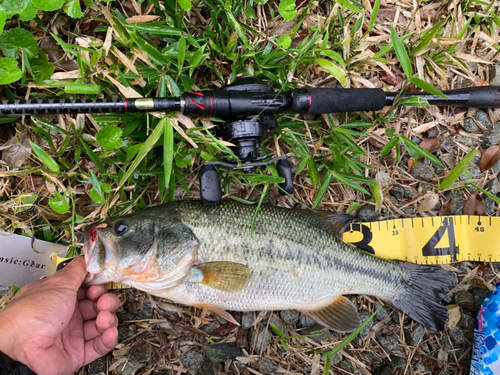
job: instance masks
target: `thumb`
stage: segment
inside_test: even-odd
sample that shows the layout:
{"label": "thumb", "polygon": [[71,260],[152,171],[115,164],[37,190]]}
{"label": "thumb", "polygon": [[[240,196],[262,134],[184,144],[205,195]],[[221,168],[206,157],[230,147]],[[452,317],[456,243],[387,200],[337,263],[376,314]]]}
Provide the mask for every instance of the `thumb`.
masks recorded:
{"label": "thumb", "polygon": [[78,256],[69,262],[69,264],[59,271],[55,273],[51,279],[70,289],[77,291],[81,286],[85,279],[88,273],[86,269],[86,264],[83,256]]}

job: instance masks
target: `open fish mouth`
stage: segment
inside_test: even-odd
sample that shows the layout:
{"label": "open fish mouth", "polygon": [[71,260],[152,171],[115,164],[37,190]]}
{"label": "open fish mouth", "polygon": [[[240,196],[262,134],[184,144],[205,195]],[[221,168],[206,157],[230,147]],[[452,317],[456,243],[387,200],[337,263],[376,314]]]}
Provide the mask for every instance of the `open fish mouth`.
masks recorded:
{"label": "open fish mouth", "polygon": [[110,261],[115,257],[116,249],[116,243],[112,240],[105,238],[98,229],[107,227],[107,224],[100,224],[98,225],[91,225],[86,228],[84,232],[84,242],[83,251],[86,264],[86,268],[89,274],[85,280],[85,285],[92,285],[106,283],[112,281],[112,273],[108,269],[110,265]]}

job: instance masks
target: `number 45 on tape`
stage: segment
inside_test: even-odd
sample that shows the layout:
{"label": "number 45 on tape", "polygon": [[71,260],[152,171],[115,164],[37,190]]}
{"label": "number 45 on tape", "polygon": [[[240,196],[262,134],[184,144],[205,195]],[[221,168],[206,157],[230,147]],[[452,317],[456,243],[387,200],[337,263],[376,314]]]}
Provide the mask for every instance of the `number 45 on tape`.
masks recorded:
{"label": "number 45 on tape", "polygon": [[453,216],[397,219],[377,222],[351,224],[351,228],[343,236],[343,240],[379,257],[390,259],[397,259],[422,264],[439,264],[463,261],[487,261],[496,262],[500,261],[500,217],[472,216]]}

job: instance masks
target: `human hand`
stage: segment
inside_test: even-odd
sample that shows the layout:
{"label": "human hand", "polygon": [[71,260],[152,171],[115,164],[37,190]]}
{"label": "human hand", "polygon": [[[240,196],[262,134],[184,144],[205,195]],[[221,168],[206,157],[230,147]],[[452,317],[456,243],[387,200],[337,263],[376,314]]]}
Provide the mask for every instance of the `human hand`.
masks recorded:
{"label": "human hand", "polygon": [[0,351],[16,361],[23,363],[39,375],[55,375],[72,374],[80,368],[111,351],[118,341],[118,320],[114,312],[119,307],[120,301],[116,295],[108,293],[106,285],[97,285],[86,288],[81,286],[87,274],[83,257],[78,257],[71,261],[66,267],[47,278],[31,283],[20,289],[12,300],[0,313]]}

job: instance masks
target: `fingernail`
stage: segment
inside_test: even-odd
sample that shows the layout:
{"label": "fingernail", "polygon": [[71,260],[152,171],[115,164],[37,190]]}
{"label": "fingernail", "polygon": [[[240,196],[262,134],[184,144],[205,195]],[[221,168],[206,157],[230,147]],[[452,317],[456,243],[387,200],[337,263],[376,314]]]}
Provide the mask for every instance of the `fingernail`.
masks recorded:
{"label": "fingernail", "polygon": [[109,325],[113,325],[115,323],[116,319],[115,315],[113,314],[111,314],[109,318]]}

